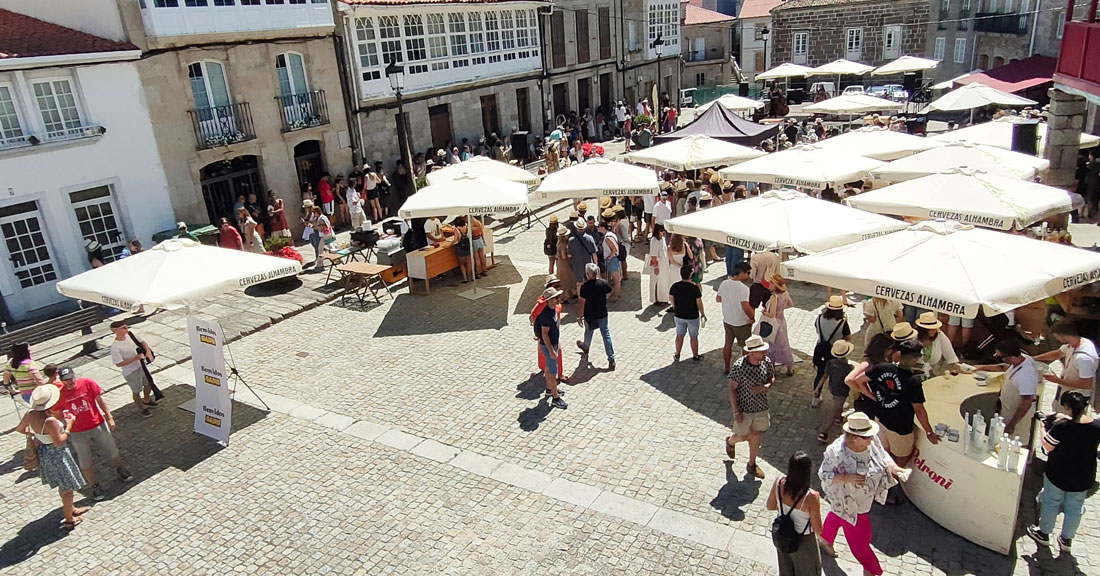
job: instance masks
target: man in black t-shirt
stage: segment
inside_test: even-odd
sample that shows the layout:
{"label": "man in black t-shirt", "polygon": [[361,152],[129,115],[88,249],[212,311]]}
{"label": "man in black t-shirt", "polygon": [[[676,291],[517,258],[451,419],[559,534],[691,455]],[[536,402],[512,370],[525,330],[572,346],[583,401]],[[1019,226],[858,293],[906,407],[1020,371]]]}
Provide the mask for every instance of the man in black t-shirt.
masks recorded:
{"label": "man in black t-shirt", "polygon": [[705,320],[706,316],[703,310],[702,295],[698,286],[690,280],[693,273],[692,266],[685,265],[680,269],[681,280],[672,285],[669,291],[670,298],[674,309],[676,333],[674,361],[679,361],[685,333],[690,336],[690,345],[693,355],[693,360],[698,361],[703,358],[698,351],[698,335],[700,327],[700,319]]}
{"label": "man in black t-shirt", "polygon": [[913,451],[915,430],[914,417],[918,419],[929,441],[935,445],[939,440],[930,424],[923,404],[925,400],[921,378],[912,372],[912,368],[921,357],[922,348],[919,342],[907,341],[899,345],[899,365],[884,362],[873,365],[863,376],[874,397],[874,414],[884,430],[887,448],[899,467],[905,467],[909,462]]}
{"label": "man in black t-shirt", "polygon": [[607,297],[612,291],[610,284],[599,277],[600,271],[598,265],[589,262],[586,266],[587,281],[582,284],[579,295],[578,312],[579,321],[584,329],[584,339],[577,341],[577,346],[587,356],[592,340],[593,332],[598,328],[602,337],[609,365],[608,370],[615,371],[614,352],[608,323]]}
{"label": "man in black t-shirt", "polygon": [[1090,400],[1078,391],[1072,390],[1063,393],[1059,398],[1060,405],[1068,411],[1069,417],[1059,413],[1051,426],[1047,427],[1041,443],[1048,454],[1043,487],[1038,497],[1040,506],[1039,525],[1027,527],[1027,534],[1040,545],[1050,546],[1049,537],[1053,530],[1058,512],[1064,513],[1062,530],[1058,540],[1062,552],[1069,552],[1073,539],[1082,519],[1086,496],[1096,481],[1097,463],[1097,451],[1100,446],[1100,422],[1090,416],[1088,408]]}
{"label": "man in black t-shirt", "polygon": [[544,365],[544,374],[546,381],[546,386],[552,397],[551,406],[565,409],[567,405],[561,397],[558,388],[558,359],[561,353],[559,343],[559,327],[556,308],[564,291],[552,287],[546,289],[543,293],[546,306],[535,319],[534,326],[534,332],[546,361]]}

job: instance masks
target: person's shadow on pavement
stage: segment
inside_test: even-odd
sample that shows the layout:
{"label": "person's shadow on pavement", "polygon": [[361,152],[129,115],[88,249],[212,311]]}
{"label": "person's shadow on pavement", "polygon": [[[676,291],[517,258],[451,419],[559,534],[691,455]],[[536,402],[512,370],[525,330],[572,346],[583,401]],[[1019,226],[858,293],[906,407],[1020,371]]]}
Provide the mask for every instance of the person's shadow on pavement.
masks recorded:
{"label": "person's shadow on pavement", "polygon": [[745,514],[741,507],[750,504],[755,501],[759,494],[761,485],[753,476],[747,473],[739,481],[733,470],[733,461],[726,459],[724,463],[725,469],[726,483],[710,503],[712,507],[720,512],[723,517],[739,521],[745,519]]}

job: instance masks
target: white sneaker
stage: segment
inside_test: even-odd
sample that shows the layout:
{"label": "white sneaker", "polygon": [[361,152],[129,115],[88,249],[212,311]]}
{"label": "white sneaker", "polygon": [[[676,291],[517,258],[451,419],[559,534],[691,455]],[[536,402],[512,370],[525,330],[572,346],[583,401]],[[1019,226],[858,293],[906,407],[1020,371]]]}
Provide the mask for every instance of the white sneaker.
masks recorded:
{"label": "white sneaker", "polygon": [[820,397],[814,396],[811,400],[811,406],[812,408],[816,408],[820,405],[821,401]]}

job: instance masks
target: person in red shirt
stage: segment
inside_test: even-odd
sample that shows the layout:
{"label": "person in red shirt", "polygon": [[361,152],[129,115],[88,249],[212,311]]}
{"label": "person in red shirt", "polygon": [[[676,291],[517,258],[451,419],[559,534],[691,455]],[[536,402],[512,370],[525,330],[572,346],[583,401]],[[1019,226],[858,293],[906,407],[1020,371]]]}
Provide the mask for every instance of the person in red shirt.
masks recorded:
{"label": "person in red shirt", "polygon": [[[545,298],[540,294],[535,306],[531,311],[529,319],[533,326],[535,321],[538,316],[545,308],[547,304]],[[561,283],[555,274],[548,275],[544,285],[545,288],[556,288],[560,289]],[[557,361],[558,363],[558,382],[568,383],[568,379],[564,374],[562,370],[562,358],[559,353]],[[538,367],[540,371],[544,370],[546,360],[541,348],[537,344],[538,363]],[[556,306],[557,317],[560,323],[561,311],[561,305]]]}
{"label": "person in red shirt", "polygon": [[74,370],[68,367],[63,367],[58,370],[58,376],[62,384],[57,409],[71,413],[75,419],[68,440],[73,446],[82,473],[88,485],[92,486],[92,498],[97,501],[102,501],[105,495],[97,479],[92,454],[92,444],[98,445],[107,456],[122,482],[130,482],[133,477],[122,463],[117,446],[111,434],[115,427],[115,421],[106,403],[102,397],[102,389],[94,380],[87,378],[76,378]]}
{"label": "person in red shirt", "polygon": [[324,172],[318,185],[318,189],[322,204],[321,205],[324,214],[330,217],[333,215],[335,207],[331,178],[328,172]]}
{"label": "person in red shirt", "polygon": [[236,228],[232,225],[228,219],[223,217],[220,222],[218,245],[223,248],[243,250],[243,243],[241,235]]}

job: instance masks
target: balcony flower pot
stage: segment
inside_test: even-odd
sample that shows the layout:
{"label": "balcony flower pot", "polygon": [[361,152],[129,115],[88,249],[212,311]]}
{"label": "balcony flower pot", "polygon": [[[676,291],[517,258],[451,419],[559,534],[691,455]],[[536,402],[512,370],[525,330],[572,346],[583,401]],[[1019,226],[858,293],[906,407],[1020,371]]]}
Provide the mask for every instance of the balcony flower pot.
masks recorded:
{"label": "balcony flower pot", "polygon": [[27,142],[28,142],[32,145],[36,145],[40,144],[41,140],[37,137],[32,135],[27,138]]}

